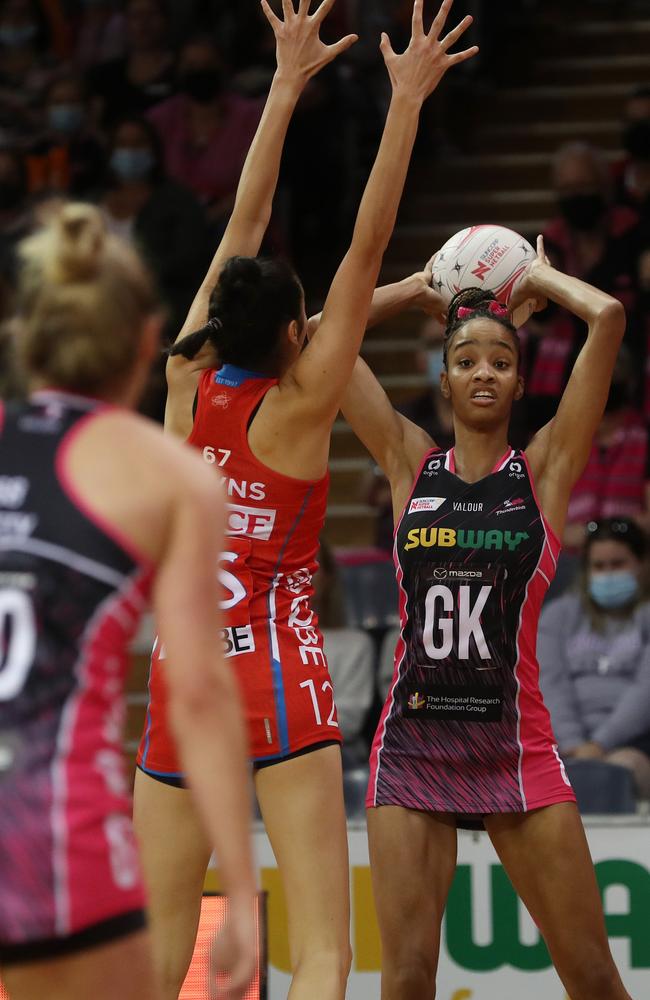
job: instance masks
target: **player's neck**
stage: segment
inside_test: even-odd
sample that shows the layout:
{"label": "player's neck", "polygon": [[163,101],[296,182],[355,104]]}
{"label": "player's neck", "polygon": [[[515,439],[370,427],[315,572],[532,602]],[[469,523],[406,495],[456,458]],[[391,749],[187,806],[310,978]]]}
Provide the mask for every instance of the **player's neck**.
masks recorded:
{"label": "player's neck", "polygon": [[455,431],[454,460],[456,473],[459,477],[467,482],[475,482],[489,474],[508,448],[507,426],[499,430],[490,429],[484,432],[479,430],[466,428],[456,422]]}

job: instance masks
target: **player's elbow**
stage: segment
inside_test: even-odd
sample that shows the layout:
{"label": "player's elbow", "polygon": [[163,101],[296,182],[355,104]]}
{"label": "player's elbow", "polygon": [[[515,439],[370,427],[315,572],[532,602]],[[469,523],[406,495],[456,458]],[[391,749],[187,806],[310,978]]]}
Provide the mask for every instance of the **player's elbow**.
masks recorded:
{"label": "player's elbow", "polygon": [[608,298],[607,302],[600,309],[598,315],[598,323],[602,330],[606,331],[609,338],[615,338],[622,341],[626,326],[626,315],[624,307],[621,302],[614,298]]}

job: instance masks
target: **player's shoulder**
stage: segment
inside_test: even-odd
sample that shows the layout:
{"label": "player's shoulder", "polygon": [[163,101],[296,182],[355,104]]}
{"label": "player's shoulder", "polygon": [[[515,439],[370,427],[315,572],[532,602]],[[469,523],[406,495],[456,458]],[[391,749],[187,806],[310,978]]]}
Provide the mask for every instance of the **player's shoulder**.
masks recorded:
{"label": "player's shoulder", "polygon": [[179,439],[163,431],[162,426],[143,416],[129,411],[115,408],[101,413],[95,423],[95,433],[102,436],[113,451],[125,464],[147,469],[151,478],[172,492],[205,494],[214,495],[219,485],[213,471],[207,468],[196,451]]}

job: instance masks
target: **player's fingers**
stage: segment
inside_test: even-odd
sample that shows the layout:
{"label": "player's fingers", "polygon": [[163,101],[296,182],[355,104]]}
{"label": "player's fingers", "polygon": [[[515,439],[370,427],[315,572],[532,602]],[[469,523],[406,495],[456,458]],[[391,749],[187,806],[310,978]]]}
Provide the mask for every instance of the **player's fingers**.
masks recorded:
{"label": "player's fingers", "polygon": [[473,23],[473,18],[471,15],[467,15],[459,24],[442,39],[440,41],[440,45],[445,52],[455,44],[456,42]]}
{"label": "player's fingers", "polygon": [[298,15],[307,15],[309,11],[311,0],[300,0],[299,4]]}
{"label": "player's fingers", "polygon": [[453,66],[463,62],[475,56],[479,51],[479,47],[475,45],[468,49],[458,53],[448,56],[448,65]]}
{"label": "player's fingers", "polygon": [[537,258],[543,261],[546,261],[546,257],[543,234],[539,234],[537,238],[536,249],[537,247]]}
{"label": "player's fingers", "polygon": [[284,19],[285,23],[290,17],[295,16],[295,10],[293,4],[293,0],[282,0],[282,4]]}
{"label": "player's fingers", "polygon": [[335,0],[323,0],[323,1],[312,16],[312,19],[319,24],[326,18],[334,5]]}
{"label": "player's fingers", "polygon": [[340,54],[345,51],[358,41],[358,35],[352,34],[345,37],[336,43],[328,46],[327,45],[328,61],[335,59]]}
{"label": "player's fingers", "polygon": [[395,56],[389,36],[384,31],[381,36],[380,49],[385,61]]}
{"label": "player's fingers", "polygon": [[432,24],[429,35],[435,38],[439,37],[443,29],[453,3],[453,0],[444,0]]}
{"label": "player's fingers", "polygon": [[423,0],[414,0],[412,16],[412,36],[420,35],[424,33],[423,16]]}
{"label": "player's fingers", "polygon": [[261,0],[261,4],[262,10],[274,31],[274,32],[283,24],[273,11],[266,0]]}

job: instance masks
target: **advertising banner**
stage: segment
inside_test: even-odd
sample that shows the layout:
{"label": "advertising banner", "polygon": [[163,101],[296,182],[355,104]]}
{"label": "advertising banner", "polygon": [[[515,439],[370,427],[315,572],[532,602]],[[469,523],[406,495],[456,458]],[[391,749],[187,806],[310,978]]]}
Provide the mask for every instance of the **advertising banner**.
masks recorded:
{"label": "advertising banner", "polygon": [[[443,930],[438,982],[438,1000],[567,1000],[537,928],[518,899],[486,835],[459,831],[458,871],[449,897]],[[629,993],[637,1000],[650,997],[650,825],[621,825],[614,822],[588,825],[587,833],[601,889],[612,950]],[[365,825],[349,827],[351,877],[353,966],[347,994],[348,1000],[379,1000],[381,952],[372,898]],[[269,999],[286,999],[289,985],[289,959],[284,901],[279,875],[268,840],[262,832],[255,835],[262,886],[268,893]],[[565,932],[571,936],[570,914]]]}

